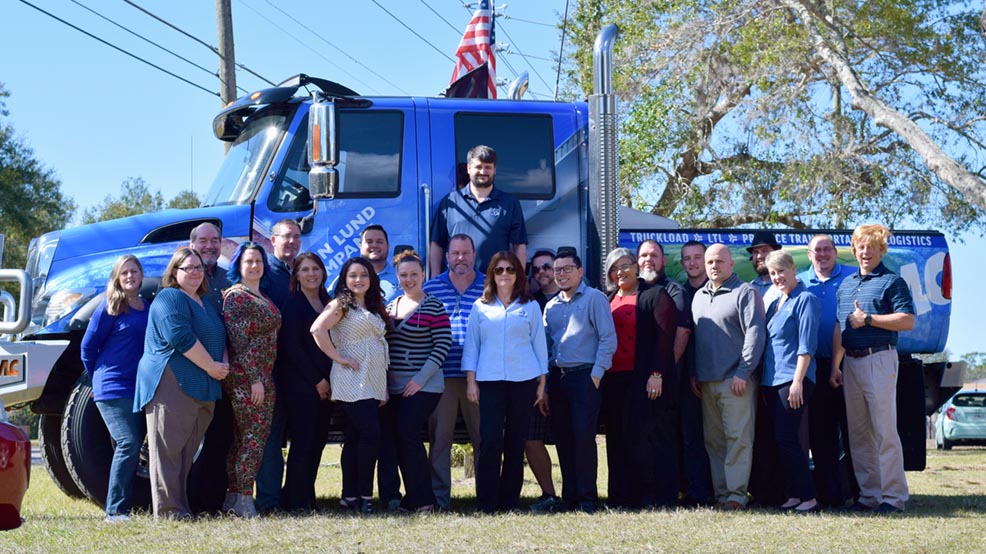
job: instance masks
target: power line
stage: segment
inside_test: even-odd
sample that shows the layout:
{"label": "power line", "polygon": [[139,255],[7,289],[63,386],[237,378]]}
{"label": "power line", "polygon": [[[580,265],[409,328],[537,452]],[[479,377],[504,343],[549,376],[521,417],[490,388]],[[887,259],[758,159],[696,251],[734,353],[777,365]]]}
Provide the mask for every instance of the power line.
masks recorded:
{"label": "power line", "polygon": [[372,87],[330,59],[290,32],[262,14],[243,0],[239,0],[239,3],[253,12],[259,17],[315,54],[336,68],[367,88],[372,90]]}
{"label": "power line", "polygon": [[444,52],[417,32],[388,10],[381,5],[377,0],[370,0],[377,6],[410,32],[433,48],[438,53],[455,64],[455,60],[449,56]]}
{"label": "power line", "polygon": [[347,57],[357,64],[385,82],[389,84],[401,92],[405,95],[410,96],[410,94],[399,86],[361,62],[357,59],[323,37],[318,33],[280,8],[270,0],[265,0],[267,4],[277,10],[310,33]]}
{"label": "power line", "polygon": [[55,15],[25,0],[19,0],[24,4],[94,39],[122,53],[146,64],[158,70],[216,97],[220,96],[219,94],[152,63],[87,31],[62,19]]}
{"label": "power line", "polygon": [[457,34],[462,32],[462,30],[456,27],[424,0],[418,0],[423,4],[433,13],[443,21]]}
{"label": "power line", "polygon": [[521,51],[519,47],[509,34],[506,29],[501,26],[498,29],[502,31],[510,43],[510,45],[516,48],[518,54],[529,64],[531,68],[545,87],[550,90],[552,88],[548,84],[540,74],[535,65],[531,63],[526,55]]}
{"label": "power line", "polygon": [[564,54],[564,48],[567,26],[569,6],[569,0],[566,0],[565,11],[563,18],[563,22],[561,36],[561,44],[557,63],[556,80],[554,91],[554,99],[557,101],[558,97],[560,78],[560,74],[562,61]]}
{"label": "power line", "polygon": [[[204,46],[221,59],[226,59],[215,46],[209,44],[162,18],[149,11],[130,0],[123,0],[123,1],[158,21]],[[271,86],[276,86],[276,84],[268,79],[260,75],[241,63],[235,63],[236,67],[241,69],[260,79]]]}
{"label": "power line", "polygon": [[504,13],[502,16],[505,19],[527,23],[541,26],[554,28],[556,25],[519,18],[513,17]]}
{"label": "power line", "polygon": [[[555,62],[558,60],[555,58],[548,58],[540,56],[531,55],[527,55],[526,57],[538,60],[551,62]],[[515,55],[513,54],[522,55],[520,52],[511,50],[510,49],[509,46],[500,50],[502,53],[506,54]]]}
{"label": "power line", "polygon": [[[144,41],[199,69],[212,76],[219,78],[218,72],[214,72],[196,63],[155,42],[145,37],[121,24],[98,12],[86,6],[77,0],[69,0],[73,3],[119,28]],[[236,87],[246,94],[248,91],[242,87]]]}

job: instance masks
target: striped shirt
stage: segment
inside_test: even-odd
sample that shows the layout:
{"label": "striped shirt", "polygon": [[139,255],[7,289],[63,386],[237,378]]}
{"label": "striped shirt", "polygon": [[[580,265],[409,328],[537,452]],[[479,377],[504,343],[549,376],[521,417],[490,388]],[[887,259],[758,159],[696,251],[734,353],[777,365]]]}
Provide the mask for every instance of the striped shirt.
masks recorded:
{"label": "striped shirt", "polygon": [[842,335],[842,346],[847,349],[861,349],[886,345],[896,346],[898,341],[898,332],[865,325],[854,330],[848,322],[848,316],[855,311],[854,301],[858,301],[863,311],[868,314],[915,313],[912,296],[906,282],[880,263],[873,271],[863,276],[858,270],[848,275],[842,282],[837,292],[838,305],[837,316]]}
{"label": "striped shirt", "polygon": [[476,278],[463,294],[459,294],[446,271],[425,283],[422,288],[425,292],[436,296],[443,304],[449,317],[452,331],[452,345],[442,365],[443,373],[446,378],[465,378],[465,373],[461,370],[463,347],[466,335],[466,327],[473,305],[482,295],[485,278],[483,274],[476,272]]}
{"label": "striped shirt", "polygon": [[452,336],[450,320],[443,304],[436,296],[426,293],[425,297],[415,310],[403,319],[397,320],[397,308],[403,296],[398,297],[389,304],[387,309],[393,319],[394,327],[387,335],[390,357],[390,364],[388,374],[388,389],[391,394],[400,394],[408,382],[412,380],[422,386],[422,391],[440,393],[444,391],[444,382],[443,373],[439,371],[452,344]]}

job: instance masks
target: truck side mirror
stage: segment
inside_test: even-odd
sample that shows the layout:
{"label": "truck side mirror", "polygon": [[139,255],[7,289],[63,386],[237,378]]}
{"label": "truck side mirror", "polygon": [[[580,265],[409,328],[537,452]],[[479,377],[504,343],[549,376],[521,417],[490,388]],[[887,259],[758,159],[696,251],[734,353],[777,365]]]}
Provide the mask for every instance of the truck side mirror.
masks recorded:
{"label": "truck side mirror", "polygon": [[309,192],[314,201],[320,198],[333,198],[338,192],[339,175],[335,167],[339,160],[336,127],[336,115],[335,104],[331,101],[320,101],[315,95],[309,113],[308,141],[309,183]]}

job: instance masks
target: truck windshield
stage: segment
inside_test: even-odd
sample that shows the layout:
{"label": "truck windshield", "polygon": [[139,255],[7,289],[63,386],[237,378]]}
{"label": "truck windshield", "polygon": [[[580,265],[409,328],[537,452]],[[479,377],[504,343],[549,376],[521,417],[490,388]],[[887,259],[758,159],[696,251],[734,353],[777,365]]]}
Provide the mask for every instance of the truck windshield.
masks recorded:
{"label": "truck windshield", "polygon": [[250,119],[242,132],[232,144],[203,202],[203,206],[211,206],[247,203],[251,201],[260,183],[271,156],[282,138],[287,126],[288,115],[281,113],[270,113]]}

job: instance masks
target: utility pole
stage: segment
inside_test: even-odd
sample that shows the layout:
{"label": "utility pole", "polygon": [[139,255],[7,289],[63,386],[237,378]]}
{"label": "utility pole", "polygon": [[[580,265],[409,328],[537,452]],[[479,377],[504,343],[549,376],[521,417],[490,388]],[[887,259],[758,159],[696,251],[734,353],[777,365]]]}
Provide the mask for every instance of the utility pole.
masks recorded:
{"label": "utility pole", "polygon": [[[231,0],[216,0],[217,29],[218,33],[218,52],[220,56],[219,65],[219,77],[221,85],[220,96],[222,105],[224,106],[236,99],[235,57],[231,9]],[[230,144],[226,142],[225,147],[228,153]]]}

